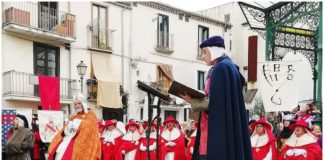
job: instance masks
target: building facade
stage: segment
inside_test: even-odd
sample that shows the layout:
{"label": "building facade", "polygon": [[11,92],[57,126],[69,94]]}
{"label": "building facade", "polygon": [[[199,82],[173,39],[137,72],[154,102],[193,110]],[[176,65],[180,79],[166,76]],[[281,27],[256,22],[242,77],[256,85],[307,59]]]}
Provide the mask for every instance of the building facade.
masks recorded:
{"label": "building facade", "polygon": [[[31,109],[35,115],[41,107],[38,91],[38,80],[37,75],[55,76],[60,78],[60,104],[66,118],[75,111],[71,100],[74,94],[80,91],[83,84],[83,94],[87,97],[89,105],[96,113],[99,119],[114,119],[125,120],[131,118],[137,120],[146,119],[148,112],[146,94],[138,89],[137,80],[144,81],[158,88],[165,93],[172,80],[176,80],[194,88],[202,90],[205,77],[209,68],[199,57],[199,43],[210,36],[219,35],[226,37],[226,42],[231,41],[225,36],[230,31],[231,25],[218,20],[172,7],[161,3],[149,2],[125,2],[121,3],[115,2],[3,2],[2,58],[3,88],[2,96],[3,108],[24,108]],[[189,107],[180,99],[173,97],[174,101],[161,104],[161,117],[163,121],[166,116],[173,116],[180,121],[189,121]],[[82,82],[76,67],[81,61],[87,65],[87,70]],[[126,104],[122,104],[119,86],[121,85],[127,96]]]}

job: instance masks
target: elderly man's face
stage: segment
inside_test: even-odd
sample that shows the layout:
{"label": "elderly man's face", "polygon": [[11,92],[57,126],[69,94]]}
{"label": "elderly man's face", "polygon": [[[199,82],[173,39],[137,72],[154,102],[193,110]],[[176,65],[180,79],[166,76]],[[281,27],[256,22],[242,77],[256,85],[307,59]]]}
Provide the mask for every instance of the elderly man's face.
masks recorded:
{"label": "elderly man's face", "polygon": [[205,47],[201,49],[201,55],[202,59],[206,62],[207,65],[212,65],[211,54],[208,48],[206,47]]}
{"label": "elderly man's face", "polygon": [[83,106],[81,101],[79,100],[78,100],[74,102],[74,105],[75,109],[78,113],[83,111]]}
{"label": "elderly man's face", "polygon": [[299,137],[305,134],[306,132],[305,128],[300,126],[296,126],[295,129],[295,133],[297,137]]}
{"label": "elderly man's face", "polygon": [[19,123],[19,119],[16,117],[13,122],[14,127],[17,127]]}
{"label": "elderly man's face", "polygon": [[260,135],[264,134],[264,126],[261,124],[257,124],[256,127],[256,133]]}

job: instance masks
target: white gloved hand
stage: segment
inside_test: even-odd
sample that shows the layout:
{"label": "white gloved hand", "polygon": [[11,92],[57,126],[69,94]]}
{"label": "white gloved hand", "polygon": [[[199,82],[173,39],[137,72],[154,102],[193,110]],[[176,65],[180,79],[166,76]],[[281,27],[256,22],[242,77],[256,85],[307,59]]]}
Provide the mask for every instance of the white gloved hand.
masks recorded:
{"label": "white gloved hand", "polygon": [[294,155],[294,149],[291,149],[287,150],[284,157],[290,156]]}
{"label": "white gloved hand", "polygon": [[140,147],[141,152],[142,151],[146,151],[147,147],[146,147],[142,145]]}
{"label": "white gloved hand", "polygon": [[156,149],[156,142],[153,143],[153,144],[149,146],[149,150],[152,151]]}
{"label": "white gloved hand", "polygon": [[125,150],[122,150],[122,154],[124,155],[125,154]]}
{"label": "white gloved hand", "polygon": [[193,154],[194,148],[192,146],[190,149],[190,153]]}
{"label": "white gloved hand", "polygon": [[136,140],[135,145],[138,145],[140,143],[137,141]]}
{"label": "white gloved hand", "polygon": [[175,143],[170,141],[169,143],[168,141],[169,145],[170,146],[175,146],[177,144]]}
{"label": "white gloved hand", "polygon": [[301,155],[305,157],[306,158],[307,157],[307,153],[305,149],[295,149],[294,151],[294,155],[297,156]]}

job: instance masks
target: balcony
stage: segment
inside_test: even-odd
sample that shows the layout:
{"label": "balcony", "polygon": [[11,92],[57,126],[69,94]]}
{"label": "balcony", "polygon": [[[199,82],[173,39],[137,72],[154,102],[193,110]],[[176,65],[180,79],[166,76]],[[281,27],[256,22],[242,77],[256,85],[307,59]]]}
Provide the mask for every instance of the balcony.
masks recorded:
{"label": "balcony", "polygon": [[167,32],[161,31],[163,32],[160,31],[156,32],[157,37],[156,42],[155,50],[159,52],[170,54],[173,53],[173,39],[174,35]]}
{"label": "balcony", "polygon": [[76,22],[76,16],[69,13],[64,12],[51,8],[40,5],[35,2],[31,2],[15,1],[11,2],[3,2],[2,19],[3,20],[2,25],[4,30],[19,37],[35,41],[41,41],[65,43],[70,43],[76,40],[75,30]]}
{"label": "balcony", "polygon": [[[38,90],[38,77],[32,74],[28,73],[12,71],[8,71],[3,74],[3,96],[5,100],[11,100],[30,101],[34,101],[39,102],[40,100]],[[72,100],[73,94],[77,92],[77,80],[64,78],[60,78],[60,103],[65,103],[67,104],[72,102]]]}
{"label": "balcony", "polygon": [[88,26],[88,48],[91,50],[99,51],[103,52],[112,53],[111,43],[112,41],[112,32],[114,31],[107,28],[100,28],[96,27]]}

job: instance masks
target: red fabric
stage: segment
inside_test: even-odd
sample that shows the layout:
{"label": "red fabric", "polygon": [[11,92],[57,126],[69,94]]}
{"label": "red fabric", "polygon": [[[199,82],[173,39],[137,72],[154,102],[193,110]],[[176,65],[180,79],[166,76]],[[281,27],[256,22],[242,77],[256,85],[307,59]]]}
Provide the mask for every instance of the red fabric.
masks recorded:
{"label": "red fabric", "polygon": [[34,160],[36,160],[40,159],[40,146],[41,140],[40,136],[39,131],[36,131],[35,133],[34,131],[34,135],[35,139],[33,147],[34,149]]}
{"label": "red fabric", "polygon": [[39,83],[39,93],[41,101],[42,109],[43,110],[60,110],[60,106],[59,83],[60,83],[59,78],[39,75],[38,77]]}
{"label": "red fabric", "polygon": [[[135,142],[130,141],[122,140],[122,143],[117,152],[115,160],[123,160],[123,157],[122,150],[126,151],[125,152],[125,154],[135,149],[139,150],[139,142],[136,146]],[[135,154],[135,156],[134,160],[140,160],[140,159],[139,155]]]}
{"label": "red fabric", "polygon": [[196,135],[195,137],[191,137],[190,141],[186,149],[186,152],[187,160],[192,160],[192,155],[190,151],[191,148],[194,148],[195,141],[196,139]]}
{"label": "red fabric", "polygon": [[[313,143],[311,144],[305,145],[297,147],[292,147],[287,145],[283,147],[283,148],[279,157],[279,160],[322,160],[322,150],[318,144],[319,143]],[[297,156],[287,156],[286,158],[284,157],[286,153],[289,149],[305,149],[307,153],[307,157],[305,159],[305,157],[301,155]]]}
{"label": "red fabric", "polygon": [[199,153],[202,155],[206,155],[207,153],[207,148],[208,132],[208,114],[206,112],[202,112],[201,117],[201,126],[200,124],[201,130],[200,142]]}
{"label": "red fabric", "polygon": [[[72,138],[68,146],[67,145],[67,149],[66,149],[64,154],[63,155],[62,160],[71,160],[72,156],[73,148],[75,140],[76,135],[74,138]],[[57,146],[53,149],[51,153],[49,153],[48,160],[55,160],[54,154],[55,155],[56,153],[57,148],[58,148],[62,141],[61,142],[57,144]]]}
{"label": "red fabric", "polygon": [[160,156],[161,156],[160,159],[163,160],[164,160],[167,153],[168,152],[174,152],[174,160],[186,160],[185,147],[185,140],[183,135],[181,133],[180,136],[176,139],[171,141],[177,144],[174,146],[167,146],[165,145],[168,141],[161,137],[160,145],[160,149],[161,149],[159,153],[161,153]]}
{"label": "red fabric", "polygon": [[[147,158],[147,151],[141,151],[139,148],[136,153],[136,157],[137,157],[141,158],[138,160],[146,160]],[[150,138],[150,142],[148,146],[147,143],[147,139],[145,138],[141,138],[140,141],[140,145],[143,144],[143,146],[149,147],[149,146],[154,144],[155,141],[156,143],[156,139],[154,138]],[[150,158],[151,160],[155,160],[156,158],[155,150],[151,150],[153,151],[150,151]]]}
{"label": "red fabric", "polygon": [[104,160],[114,160],[115,158],[116,153],[118,152],[118,148],[122,142],[122,136],[120,136],[114,139],[114,144],[110,142],[109,142],[105,144],[103,142],[104,139],[102,138],[100,138],[102,153],[101,159]]}
{"label": "red fabric", "polygon": [[258,150],[256,147],[252,147],[252,151],[253,157],[254,160],[263,160],[266,156],[270,150],[270,146],[271,147],[272,155],[272,160],[278,160],[278,154],[277,149],[275,145],[275,141],[271,141],[271,142],[265,145],[266,146],[258,147]]}

